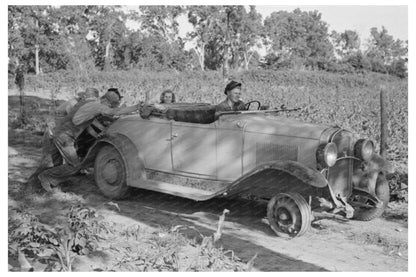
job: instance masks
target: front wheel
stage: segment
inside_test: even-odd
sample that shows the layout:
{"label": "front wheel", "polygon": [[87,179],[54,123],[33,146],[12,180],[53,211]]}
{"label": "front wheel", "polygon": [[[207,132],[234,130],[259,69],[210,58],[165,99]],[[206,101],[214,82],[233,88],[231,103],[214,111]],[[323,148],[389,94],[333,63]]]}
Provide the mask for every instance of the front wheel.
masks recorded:
{"label": "front wheel", "polygon": [[96,184],[104,195],[112,199],[121,199],[126,197],[129,193],[131,188],[127,184],[126,177],[127,175],[126,170],[126,166],[123,158],[118,150],[114,146],[110,145],[106,145],[100,149],[96,157],[94,167],[94,175]]}
{"label": "front wheel", "polygon": [[280,237],[291,238],[302,235],[308,231],[310,227],[312,218],[309,204],[306,201],[299,193],[291,192],[283,193],[278,194],[269,201],[267,209],[267,216],[271,227],[276,234]]}
{"label": "front wheel", "polygon": [[[360,207],[355,209],[353,218],[358,220],[365,221],[369,221],[373,219],[381,216],[386,208],[390,198],[390,191],[388,183],[384,175],[379,175],[377,179],[375,192],[377,197],[382,201],[382,204],[377,207],[376,206],[372,207]],[[360,203],[368,204],[365,198],[359,200]]]}

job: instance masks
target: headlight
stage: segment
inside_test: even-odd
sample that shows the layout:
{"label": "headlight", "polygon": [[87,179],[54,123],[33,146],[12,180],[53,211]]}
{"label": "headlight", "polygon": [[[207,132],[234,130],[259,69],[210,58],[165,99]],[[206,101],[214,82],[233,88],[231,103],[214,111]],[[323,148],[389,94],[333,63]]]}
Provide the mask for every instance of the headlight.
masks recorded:
{"label": "headlight", "polygon": [[355,143],[354,148],[354,156],[365,161],[366,161],[370,160],[374,152],[374,145],[372,141],[367,139],[360,139]]}
{"label": "headlight", "polygon": [[317,161],[321,166],[326,167],[331,167],[335,165],[337,158],[338,154],[338,150],[337,147],[335,143],[332,142],[325,145],[325,144],[318,147],[317,154]]}

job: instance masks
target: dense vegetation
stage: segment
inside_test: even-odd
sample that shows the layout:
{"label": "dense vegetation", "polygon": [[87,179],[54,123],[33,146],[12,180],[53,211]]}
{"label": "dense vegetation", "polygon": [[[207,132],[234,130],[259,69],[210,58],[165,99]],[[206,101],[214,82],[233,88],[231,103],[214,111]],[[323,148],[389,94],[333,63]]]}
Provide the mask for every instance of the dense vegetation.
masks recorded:
{"label": "dense vegetation", "polygon": [[[83,74],[94,69],[105,70],[116,70],[140,69],[158,71],[171,69],[178,71],[201,70],[222,70],[226,78],[230,69],[248,70],[249,68],[322,70],[332,72],[348,73],[379,72],[398,76],[402,78],[407,77],[407,42],[392,37],[384,27],[380,30],[374,27],[370,30],[370,42],[364,49],[357,32],[349,30],[329,33],[328,24],[322,20],[319,11],[306,12],[296,8],[293,12],[282,11],[274,12],[264,19],[256,10],[255,6],[250,6],[248,11],[242,6],[140,6],[139,10],[129,11],[126,7],[116,6],[8,6],[8,27],[9,71],[13,74],[17,65],[23,65],[24,71],[38,74],[60,70],[76,70]],[[179,37],[178,16],[185,15],[193,28],[185,37]],[[128,28],[126,22],[135,21],[139,27],[134,30]]]}
{"label": "dense vegetation", "polygon": [[[407,81],[399,78],[383,74],[375,73],[352,75],[329,73],[318,71],[289,71],[251,70],[249,71],[231,71],[231,77],[244,83],[244,101],[256,99],[273,108],[290,108],[301,107],[299,111],[280,113],[283,115],[314,123],[335,124],[351,130],[361,136],[372,138],[379,146],[380,138],[379,91],[380,85],[386,86],[388,91],[388,121],[389,143],[388,158],[398,163],[400,172],[407,172],[408,142],[408,113],[407,96],[408,90]],[[176,94],[179,102],[199,102],[218,103],[224,99],[223,89],[225,85],[221,81],[221,73],[216,71],[196,72],[163,72],[157,73],[137,70],[108,72],[96,71],[80,77],[76,72],[59,72],[38,76],[29,76],[27,80],[26,89],[40,96],[65,98],[90,86],[98,88],[102,93],[110,87],[118,87],[124,95],[127,103],[136,103],[145,99],[145,94],[149,95],[151,101],[157,101],[161,92],[165,89],[172,89]],[[9,87],[14,87],[10,82]]]}

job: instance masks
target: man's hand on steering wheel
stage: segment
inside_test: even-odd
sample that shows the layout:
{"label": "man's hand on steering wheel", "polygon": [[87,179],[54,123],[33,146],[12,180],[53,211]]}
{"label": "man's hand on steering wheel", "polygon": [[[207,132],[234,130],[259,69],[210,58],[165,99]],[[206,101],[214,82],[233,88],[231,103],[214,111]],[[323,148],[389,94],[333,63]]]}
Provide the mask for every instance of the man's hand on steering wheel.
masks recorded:
{"label": "man's hand on steering wheel", "polygon": [[256,103],[258,105],[256,110],[260,110],[261,106],[261,103],[257,100],[252,100],[254,101],[247,102],[245,105],[246,110],[253,110],[251,109],[250,109],[253,103]]}

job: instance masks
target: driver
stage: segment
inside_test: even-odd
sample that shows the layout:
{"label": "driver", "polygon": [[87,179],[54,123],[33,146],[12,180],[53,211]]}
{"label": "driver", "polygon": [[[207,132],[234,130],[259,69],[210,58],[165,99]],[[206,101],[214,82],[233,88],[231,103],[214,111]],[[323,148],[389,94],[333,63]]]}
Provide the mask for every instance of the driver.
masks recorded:
{"label": "driver", "polygon": [[222,102],[217,105],[216,110],[216,114],[217,112],[228,111],[237,111],[246,110],[245,105],[243,101],[241,101],[241,88],[242,84],[238,82],[234,81],[230,81],[232,82],[228,83],[224,91],[224,92],[227,96],[227,98]]}

